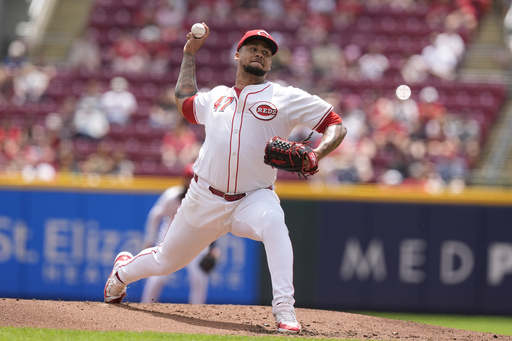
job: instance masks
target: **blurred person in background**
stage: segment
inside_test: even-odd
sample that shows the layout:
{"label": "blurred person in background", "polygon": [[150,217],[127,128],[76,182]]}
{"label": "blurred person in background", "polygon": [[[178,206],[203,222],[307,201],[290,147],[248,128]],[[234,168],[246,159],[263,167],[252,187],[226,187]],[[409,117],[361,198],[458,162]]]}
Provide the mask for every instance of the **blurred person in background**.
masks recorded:
{"label": "blurred person in background", "polygon": [[139,42],[134,34],[128,30],[124,30],[121,34],[114,42],[111,46],[107,54],[107,58],[110,62],[112,70],[118,73],[139,74],[147,70],[150,59],[148,53],[143,44]]}
{"label": "blurred person in background", "polygon": [[[192,164],[188,164],[183,170],[182,175],[182,184],[168,188],[157,200],[150,210],[146,222],[143,249],[155,246],[162,240],[169,227],[176,212],[187,192],[190,182],[194,175],[192,168]],[[220,256],[220,250],[213,242],[186,266],[186,270],[190,287],[188,302],[192,304],[205,304],[207,300],[207,294],[211,269],[207,272],[201,266],[201,261],[209,255],[216,259]],[[149,277],[145,283],[141,299],[141,303],[154,303],[159,302],[164,287],[169,281],[174,274],[163,276],[157,276]]]}
{"label": "blurred person in background", "polygon": [[150,110],[149,115],[149,123],[154,129],[163,130],[168,130],[173,128],[177,123],[179,117],[180,117],[175,98],[174,94],[175,90],[174,86],[170,86],[163,89],[153,105]]}
{"label": "blurred person in background", "polygon": [[174,170],[182,169],[186,165],[192,162],[199,156],[200,142],[191,128],[191,124],[180,117],[180,120],[173,129],[164,135],[162,142],[161,153],[162,151],[162,161],[169,169]]}
{"label": "blurred person in background", "polygon": [[454,80],[456,77],[456,69],[458,62],[457,56],[452,48],[444,43],[443,40],[436,39],[439,34],[439,32],[432,33],[431,44],[426,46],[422,50],[421,55],[427,65],[430,74],[437,78],[448,80]]}
{"label": "blurred person in background", "polygon": [[110,85],[110,89],[101,95],[100,102],[101,108],[105,113],[108,119],[111,124],[127,125],[130,121],[132,116],[136,111],[138,107],[137,99],[129,89],[129,82],[123,77],[118,77],[111,78]]}
{"label": "blurred person in background", "polygon": [[411,53],[402,61],[400,68],[400,73],[404,80],[406,84],[414,84],[421,83],[427,80],[429,76],[429,67],[424,59],[421,54]]}
{"label": "blurred person in background", "polygon": [[73,118],[73,124],[75,133],[75,137],[82,137],[93,140],[99,140],[106,136],[110,129],[110,123],[105,113],[96,107],[93,100],[88,99],[79,103]]}
{"label": "blurred person in background", "polygon": [[115,161],[111,154],[112,150],[111,144],[106,141],[99,141],[96,147],[96,151],[88,155],[85,160],[79,163],[79,167],[81,172],[85,174],[92,175],[103,175],[108,174],[112,172],[115,166]]}
{"label": "blurred person in background", "polygon": [[385,72],[390,66],[389,59],[382,53],[382,49],[378,43],[372,43],[369,47],[367,52],[360,57],[358,61],[360,73],[362,79],[374,80],[378,80],[382,78]]}
{"label": "blurred person in background", "polygon": [[68,65],[73,69],[83,69],[91,73],[93,73],[101,68],[101,52],[95,36],[92,30],[86,30],[83,34],[73,41],[67,60]]}
{"label": "blurred person in background", "polygon": [[61,141],[56,152],[57,154],[56,159],[57,167],[57,172],[62,173],[77,173],[78,171],[77,161],[75,156],[73,142],[71,139],[65,139]]}
{"label": "blurred person in background", "polygon": [[14,88],[14,101],[16,104],[31,103],[36,103],[40,101],[48,86],[51,79],[56,75],[56,70],[54,66],[50,65],[41,65],[37,66],[29,62],[26,62],[16,71],[13,82]]}
{"label": "blurred person in background", "polygon": [[128,178],[128,179],[133,177],[135,172],[135,166],[134,162],[130,160],[123,146],[121,145],[116,145],[112,152],[113,166],[110,174],[118,176],[120,178]]}
{"label": "blurred person in background", "polygon": [[5,57],[3,58],[2,62],[5,67],[9,69],[17,69],[21,68],[24,63],[28,61],[27,50],[25,43],[18,39],[16,39],[9,44],[7,53]]}
{"label": "blurred person in background", "polygon": [[89,105],[97,109],[101,109],[101,99],[103,92],[102,84],[98,79],[94,78],[89,78],[86,82],[84,91],[79,94],[77,101],[77,106],[85,102]]}
{"label": "blurred person in background", "polygon": [[311,48],[311,57],[313,65],[313,69],[316,77],[326,77],[329,79],[338,78],[346,73],[346,62],[342,48],[337,44],[331,41],[327,35],[320,42]]}
{"label": "blurred person in background", "polygon": [[40,124],[35,124],[30,126],[29,133],[29,138],[21,151],[24,163],[21,172],[23,178],[28,181],[36,180],[50,181],[54,179],[56,175],[56,152],[54,147],[52,144],[51,136],[45,126]]}

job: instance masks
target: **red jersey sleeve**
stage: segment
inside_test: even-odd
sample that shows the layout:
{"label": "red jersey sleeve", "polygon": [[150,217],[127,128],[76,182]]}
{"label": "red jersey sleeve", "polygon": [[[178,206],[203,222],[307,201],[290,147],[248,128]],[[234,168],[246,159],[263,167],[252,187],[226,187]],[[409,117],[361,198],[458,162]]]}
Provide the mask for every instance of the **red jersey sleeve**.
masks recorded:
{"label": "red jersey sleeve", "polygon": [[341,117],[336,113],[332,111],[331,111],[318,126],[315,130],[319,133],[323,134],[323,133],[328,126],[334,125],[338,124],[342,122]]}
{"label": "red jersey sleeve", "polygon": [[194,124],[198,124],[194,112],[194,99],[196,95],[193,96],[186,99],[185,100],[182,107],[182,112],[185,119],[190,123]]}

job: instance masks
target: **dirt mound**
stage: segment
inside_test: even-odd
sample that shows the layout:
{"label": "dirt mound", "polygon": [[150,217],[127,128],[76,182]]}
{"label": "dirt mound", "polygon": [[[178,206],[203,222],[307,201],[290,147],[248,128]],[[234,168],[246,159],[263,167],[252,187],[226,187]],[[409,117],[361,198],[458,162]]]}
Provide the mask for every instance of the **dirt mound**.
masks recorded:
{"label": "dirt mound", "polygon": [[[2,298],[0,302],[0,326],[27,327],[62,329],[115,331],[131,331],[140,332],[145,331],[196,334],[239,335],[255,336],[284,335],[275,331],[275,322],[269,306],[209,305],[171,304],[164,303],[146,304],[135,303],[107,304],[101,302],[57,301],[10,299]],[[512,340],[512,337],[486,333],[474,332],[415,323],[334,311],[296,308],[296,314],[304,330],[296,337],[313,338],[330,338],[364,340],[437,340]]]}

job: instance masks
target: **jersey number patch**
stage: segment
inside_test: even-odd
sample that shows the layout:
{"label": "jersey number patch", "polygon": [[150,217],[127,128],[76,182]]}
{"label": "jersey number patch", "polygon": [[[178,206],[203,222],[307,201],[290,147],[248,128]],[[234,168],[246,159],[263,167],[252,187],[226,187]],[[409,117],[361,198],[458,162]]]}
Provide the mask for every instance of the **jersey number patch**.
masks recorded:
{"label": "jersey number patch", "polygon": [[223,96],[217,100],[214,105],[214,111],[216,111],[223,112],[227,106],[228,107],[234,100],[234,97],[229,97]]}

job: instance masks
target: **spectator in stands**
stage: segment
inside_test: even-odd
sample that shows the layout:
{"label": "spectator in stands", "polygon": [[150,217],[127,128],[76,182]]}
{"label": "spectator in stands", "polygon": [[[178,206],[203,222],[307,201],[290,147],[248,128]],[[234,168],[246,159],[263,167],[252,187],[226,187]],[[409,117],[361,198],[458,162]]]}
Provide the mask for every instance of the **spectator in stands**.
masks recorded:
{"label": "spectator in stands", "polygon": [[22,147],[26,140],[28,135],[24,129],[11,117],[5,116],[2,121],[2,125],[0,128],[0,145],[3,157],[5,158],[5,164],[9,163],[10,160],[14,159],[17,154],[21,151]]}
{"label": "spectator in stands", "polygon": [[14,92],[13,77],[14,71],[3,65],[0,63],[0,104],[10,102],[13,97]]}
{"label": "spectator in stands", "polygon": [[91,30],[86,30],[82,35],[73,41],[67,61],[68,65],[73,69],[82,69],[90,73],[96,72],[101,66],[101,53],[100,48]]}
{"label": "spectator in stands", "polygon": [[64,139],[60,141],[60,142],[57,148],[56,167],[58,173],[74,173],[78,172],[78,169],[75,155],[73,145],[73,141],[70,139]]}
{"label": "spectator in stands", "polygon": [[404,129],[404,134],[411,135],[417,126],[419,119],[419,107],[417,101],[412,97],[407,98],[409,99],[404,100],[394,99],[394,120],[400,124]]}
{"label": "spectator in stands", "polygon": [[12,41],[9,45],[7,55],[3,59],[3,63],[6,68],[11,69],[18,69],[22,67],[24,63],[28,61],[27,50],[25,43],[17,39]]}
{"label": "spectator in stands", "polygon": [[422,83],[428,79],[429,75],[429,66],[421,55],[422,54],[416,54],[414,53],[405,58],[400,68],[400,73],[407,84],[415,84]]}
{"label": "spectator in stands", "polygon": [[174,92],[174,87],[168,87],[164,88],[161,94],[153,105],[150,110],[149,117],[149,123],[154,129],[163,130],[168,130],[172,129],[175,125],[180,116],[177,107]]}
{"label": "spectator in stands", "polygon": [[[485,13],[488,8],[488,4],[484,4],[484,2],[490,2],[487,0],[482,1],[474,0],[456,0],[456,5],[454,9],[446,16],[445,20],[452,21],[455,23],[454,29],[461,32],[464,32],[470,35],[473,35],[477,29],[479,24],[479,17]],[[478,5],[479,9],[474,6],[479,2],[482,6]]]}
{"label": "spectator in stands", "polygon": [[419,96],[418,107],[419,115],[419,119],[424,125],[431,119],[438,119],[445,116],[447,112],[445,107],[439,100],[439,94],[437,90],[432,86],[427,86],[420,91]]}
{"label": "spectator in stands", "polygon": [[364,7],[362,3],[358,0],[345,0],[343,1],[338,1],[335,12],[331,13],[333,22],[333,27],[337,30],[342,30],[346,27],[355,22],[355,21],[360,15]]}
{"label": "spectator in stands", "polygon": [[[371,183],[381,181],[397,183],[397,170],[403,177],[403,184],[416,184],[434,192],[448,186],[464,184],[464,171],[475,164],[481,151],[481,124],[475,120],[472,109],[461,118],[453,116],[439,100],[439,93],[432,87],[421,90],[416,110],[410,101],[398,102],[377,96],[379,86],[362,92],[351,86],[361,78],[375,80],[380,78],[387,68],[385,59],[361,57],[366,43],[353,38],[351,26],[366,9],[401,7],[400,15],[405,17],[414,4],[428,10],[426,21],[429,28],[439,33],[424,51],[409,50],[400,70],[406,84],[422,84],[430,74],[446,79],[455,79],[457,64],[465,51],[460,39],[451,35],[453,31],[461,38],[471,37],[479,16],[487,10],[490,0],[440,0],[426,2],[377,0],[362,2],[357,0],[245,1],[234,3],[230,0],[208,2],[156,0],[137,2],[140,6],[135,16],[135,27],[114,27],[109,33],[121,32],[119,39],[105,49],[108,71],[117,74],[131,73],[145,77],[155,71],[168,75],[169,51],[171,44],[189,25],[184,22],[207,21],[209,17],[215,17],[215,25],[246,25],[252,23],[272,27],[274,39],[284,38],[272,67],[285,82],[305,83],[304,87],[320,91],[337,84],[330,82],[332,78],[347,85],[338,91],[350,102],[352,93],[358,93],[358,99],[348,104],[344,122],[352,127],[346,141],[347,145],[323,161],[327,181]],[[171,97],[161,96],[154,102],[147,123],[153,127],[170,131],[163,140],[162,159],[165,164],[178,172],[187,161],[182,159],[187,154],[193,157],[196,144],[204,132],[181,127],[181,122],[176,122],[174,97],[170,88]],[[57,161],[58,170],[77,170],[71,140],[75,135],[73,128],[77,103],[88,102],[93,97],[97,102],[101,88],[93,89],[95,81],[90,81],[85,93],[77,99],[73,96],[66,97],[55,110],[62,119]],[[31,144],[29,130],[9,121],[4,132],[0,128],[0,168],[19,172],[26,162],[20,151],[27,143]],[[14,77],[22,74],[18,72],[30,59],[25,45],[20,39],[12,42],[0,68],[0,104],[10,102],[14,95]],[[69,56],[69,65],[91,71],[100,67],[96,49],[87,32]],[[138,103],[133,98],[114,101],[115,93],[110,100],[120,104],[110,116],[114,124],[127,124]],[[112,172],[129,173],[132,168],[120,152],[112,151]],[[289,47],[285,43],[303,39],[306,48],[294,44]],[[89,161],[82,170],[89,172],[97,162]],[[512,10],[510,14],[510,32],[512,32]],[[95,126],[109,126],[94,121]],[[28,111],[23,119],[33,116]],[[408,115],[417,111],[418,117]],[[336,47],[327,44],[336,41]],[[18,97],[16,104],[22,104]]]}
{"label": "spectator in stands", "polygon": [[310,49],[304,46],[296,46],[293,50],[289,67],[290,67],[291,75],[293,77],[290,81],[299,86],[309,91],[313,85],[312,83],[313,71],[312,62],[310,53]]}
{"label": "spectator in stands", "polygon": [[390,66],[388,58],[382,53],[381,48],[377,43],[372,43],[369,47],[367,52],[360,57],[358,62],[359,66],[360,74],[362,79],[373,80],[378,80],[382,78],[385,72]]}
{"label": "spectator in stands", "polygon": [[[184,24],[185,14],[187,14],[187,1],[183,0],[175,0],[171,1],[162,1],[154,13],[154,24],[160,28],[161,32],[162,40],[167,43],[175,41],[182,30],[183,24]],[[199,20],[199,22],[203,21],[204,20]]]}
{"label": "spectator in stands", "polygon": [[441,152],[436,161],[436,167],[437,171],[445,183],[449,185],[451,181],[455,180],[458,181],[467,179],[468,168],[466,160],[462,157],[460,140],[454,138],[444,140],[441,144]]}
{"label": "spectator in stands", "polygon": [[77,109],[77,100],[75,96],[71,95],[63,98],[58,105],[55,111],[60,117],[62,124],[60,131],[60,139],[72,139],[76,133],[73,122],[75,113]]}
{"label": "spectator in stands", "polygon": [[198,156],[200,145],[200,141],[198,141],[197,137],[190,128],[190,124],[184,120],[181,119],[174,129],[165,135],[162,142],[162,161],[169,169],[179,171],[188,164],[194,161]]}
{"label": "spectator in stands", "polygon": [[308,5],[308,11],[314,13],[320,13],[324,15],[330,16],[335,10],[336,9],[337,1],[335,0],[309,0],[307,1]]}
{"label": "spectator in stands", "polygon": [[469,138],[464,141],[464,145],[462,153],[463,157],[467,160],[468,167],[471,168],[475,166],[479,159],[481,151],[481,146],[478,138],[472,137],[474,138]]}
{"label": "spectator in stands", "polygon": [[337,78],[341,78],[342,75],[346,74],[346,63],[343,51],[337,43],[331,41],[328,36],[325,36],[318,44],[311,46],[311,57],[314,71],[316,76],[321,77],[326,77],[330,79]]}
{"label": "spectator in stands", "polygon": [[102,110],[106,113],[108,119],[111,124],[116,124],[125,125],[129,123],[132,115],[136,112],[138,104],[134,95],[129,91],[128,87],[129,85],[127,80],[122,77],[114,77],[110,82],[110,90],[106,91],[101,97],[100,101]]}
{"label": "spectator in stands", "polygon": [[346,64],[346,73],[343,79],[350,81],[357,81],[361,79],[361,74],[359,64],[359,59],[362,54],[362,50],[358,45],[354,44],[348,44],[344,49],[344,53]]}
{"label": "spectator in stands", "polygon": [[28,181],[37,180],[49,181],[54,180],[56,173],[55,165],[56,163],[56,153],[55,149],[51,144],[50,136],[44,126],[39,124],[35,124],[30,127],[30,138],[21,151],[21,153],[23,160],[23,166],[21,170],[21,173],[24,179]]}
{"label": "spectator in stands", "polygon": [[148,64],[148,72],[152,75],[164,75],[168,70],[171,51],[169,43],[163,40],[161,30],[157,25],[150,24],[141,29],[139,33],[139,40],[148,53],[148,58],[151,60]]}
{"label": "spectator in stands", "polygon": [[85,89],[83,93],[81,93],[77,100],[77,104],[79,105],[84,102],[86,102],[96,108],[101,110],[101,99],[103,92],[102,85],[100,81],[95,78],[89,78],[86,82]]}
{"label": "spectator in stands", "polygon": [[351,134],[347,134],[344,141],[346,143],[354,146],[367,132],[366,114],[362,107],[362,98],[355,94],[351,94],[344,97],[344,108],[342,117],[343,123],[347,128],[347,130],[350,129]]}
{"label": "spectator in stands", "polygon": [[332,28],[332,23],[329,16],[323,15],[319,13],[308,13],[308,15],[304,21],[303,25],[299,26],[297,30],[296,35],[295,41],[299,42],[307,46],[313,46],[327,39],[327,37]]}
{"label": "spectator in stands", "polygon": [[117,145],[112,152],[113,166],[110,174],[116,175],[121,178],[129,178],[133,177],[135,170],[135,166],[133,162],[129,159],[123,147]]}
{"label": "spectator in stands", "polygon": [[104,112],[97,108],[95,104],[92,100],[87,100],[79,103],[73,118],[74,129],[76,133],[75,137],[82,137],[93,140],[99,140],[105,136],[106,136],[110,129],[110,124],[108,119]]}
{"label": "spectator in stands", "polygon": [[457,32],[457,25],[456,18],[449,16],[445,20],[444,31],[440,32],[435,38],[435,44],[439,46],[446,46],[450,48],[456,58],[458,63],[461,61],[466,49],[464,40],[462,38]]}
{"label": "spectator in stands", "polygon": [[14,88],[14,101],[16,104],[31,103],[36,103],[40,101],[48,86],[50,81],[56,75],[56,70],[54,66],[50,65],[43,65],[37,66],[29,62],[25,62],[21,68],[16,71],[13,82]]}
{"label": "spectator in stands", "polygon": [[139,74],[147,70],[150,59],[148,53],[145,48],[130,31],[123,31],[110,48],[108,52],[108,58],[111,64],[111,67],[114,72],[122,74],[126,73],[129,74]]}
{"label": "spectator in stands", "polygon": [[102,175],[108,174],[112,172],[115,166],[115,161],[111,155],[112,147],[108,142],[103,140],[98,143],[96,151],[87,156],[87,157],[84,161],[80,163],[80,169],[82,173],[89,174],[98,175]]}
{"label": "spectator in stands", "polygon": [[371,183],[375,182],[375,175],[374,168],[372,164],[372,159],[375,148],[373,141],[368,138],[363,138],[353,151],[351,153],[341,154],[336,164],[336,168],[337,181],[341,183]]}
{"label": "spectator in stands", "polygon": [[[279,1],[271,0],[259,0],[258,3],[259,9],[264,17],[273,22],[281,20],[285,14],[283,2]],[[281,44],[278,45],[281,46]]]}
{"label": "spectator in stands", "polygon": [[46,136],[52,148],[56,148],[59,144],[62,137],[61,131],[63,127],[63,123],[62,118],[59,113],[53,112],[49,112],[46,116],[44,120],[44,126],[46,130]]}
{"label": "spectator in stands", "polygon": [[432,43],[424,48],[421,53],[423,59],[428,66],[429,73],[435,77],[447,80],[454,80],[456,77],[456,69],[458,62],[457,56],[456,55],[451,47],[444,44],[442,40],[438,40],[437,37],[439,33],[432,33]]}
{"label": "spectator in stands", "polygon": [[133,17],[133,21],[135,25],[138,29],[145,27],[148,25],[154,24],[154,19],[155,13],[158,3],[154,1],[142,1],[139,6],[135,9]]}

